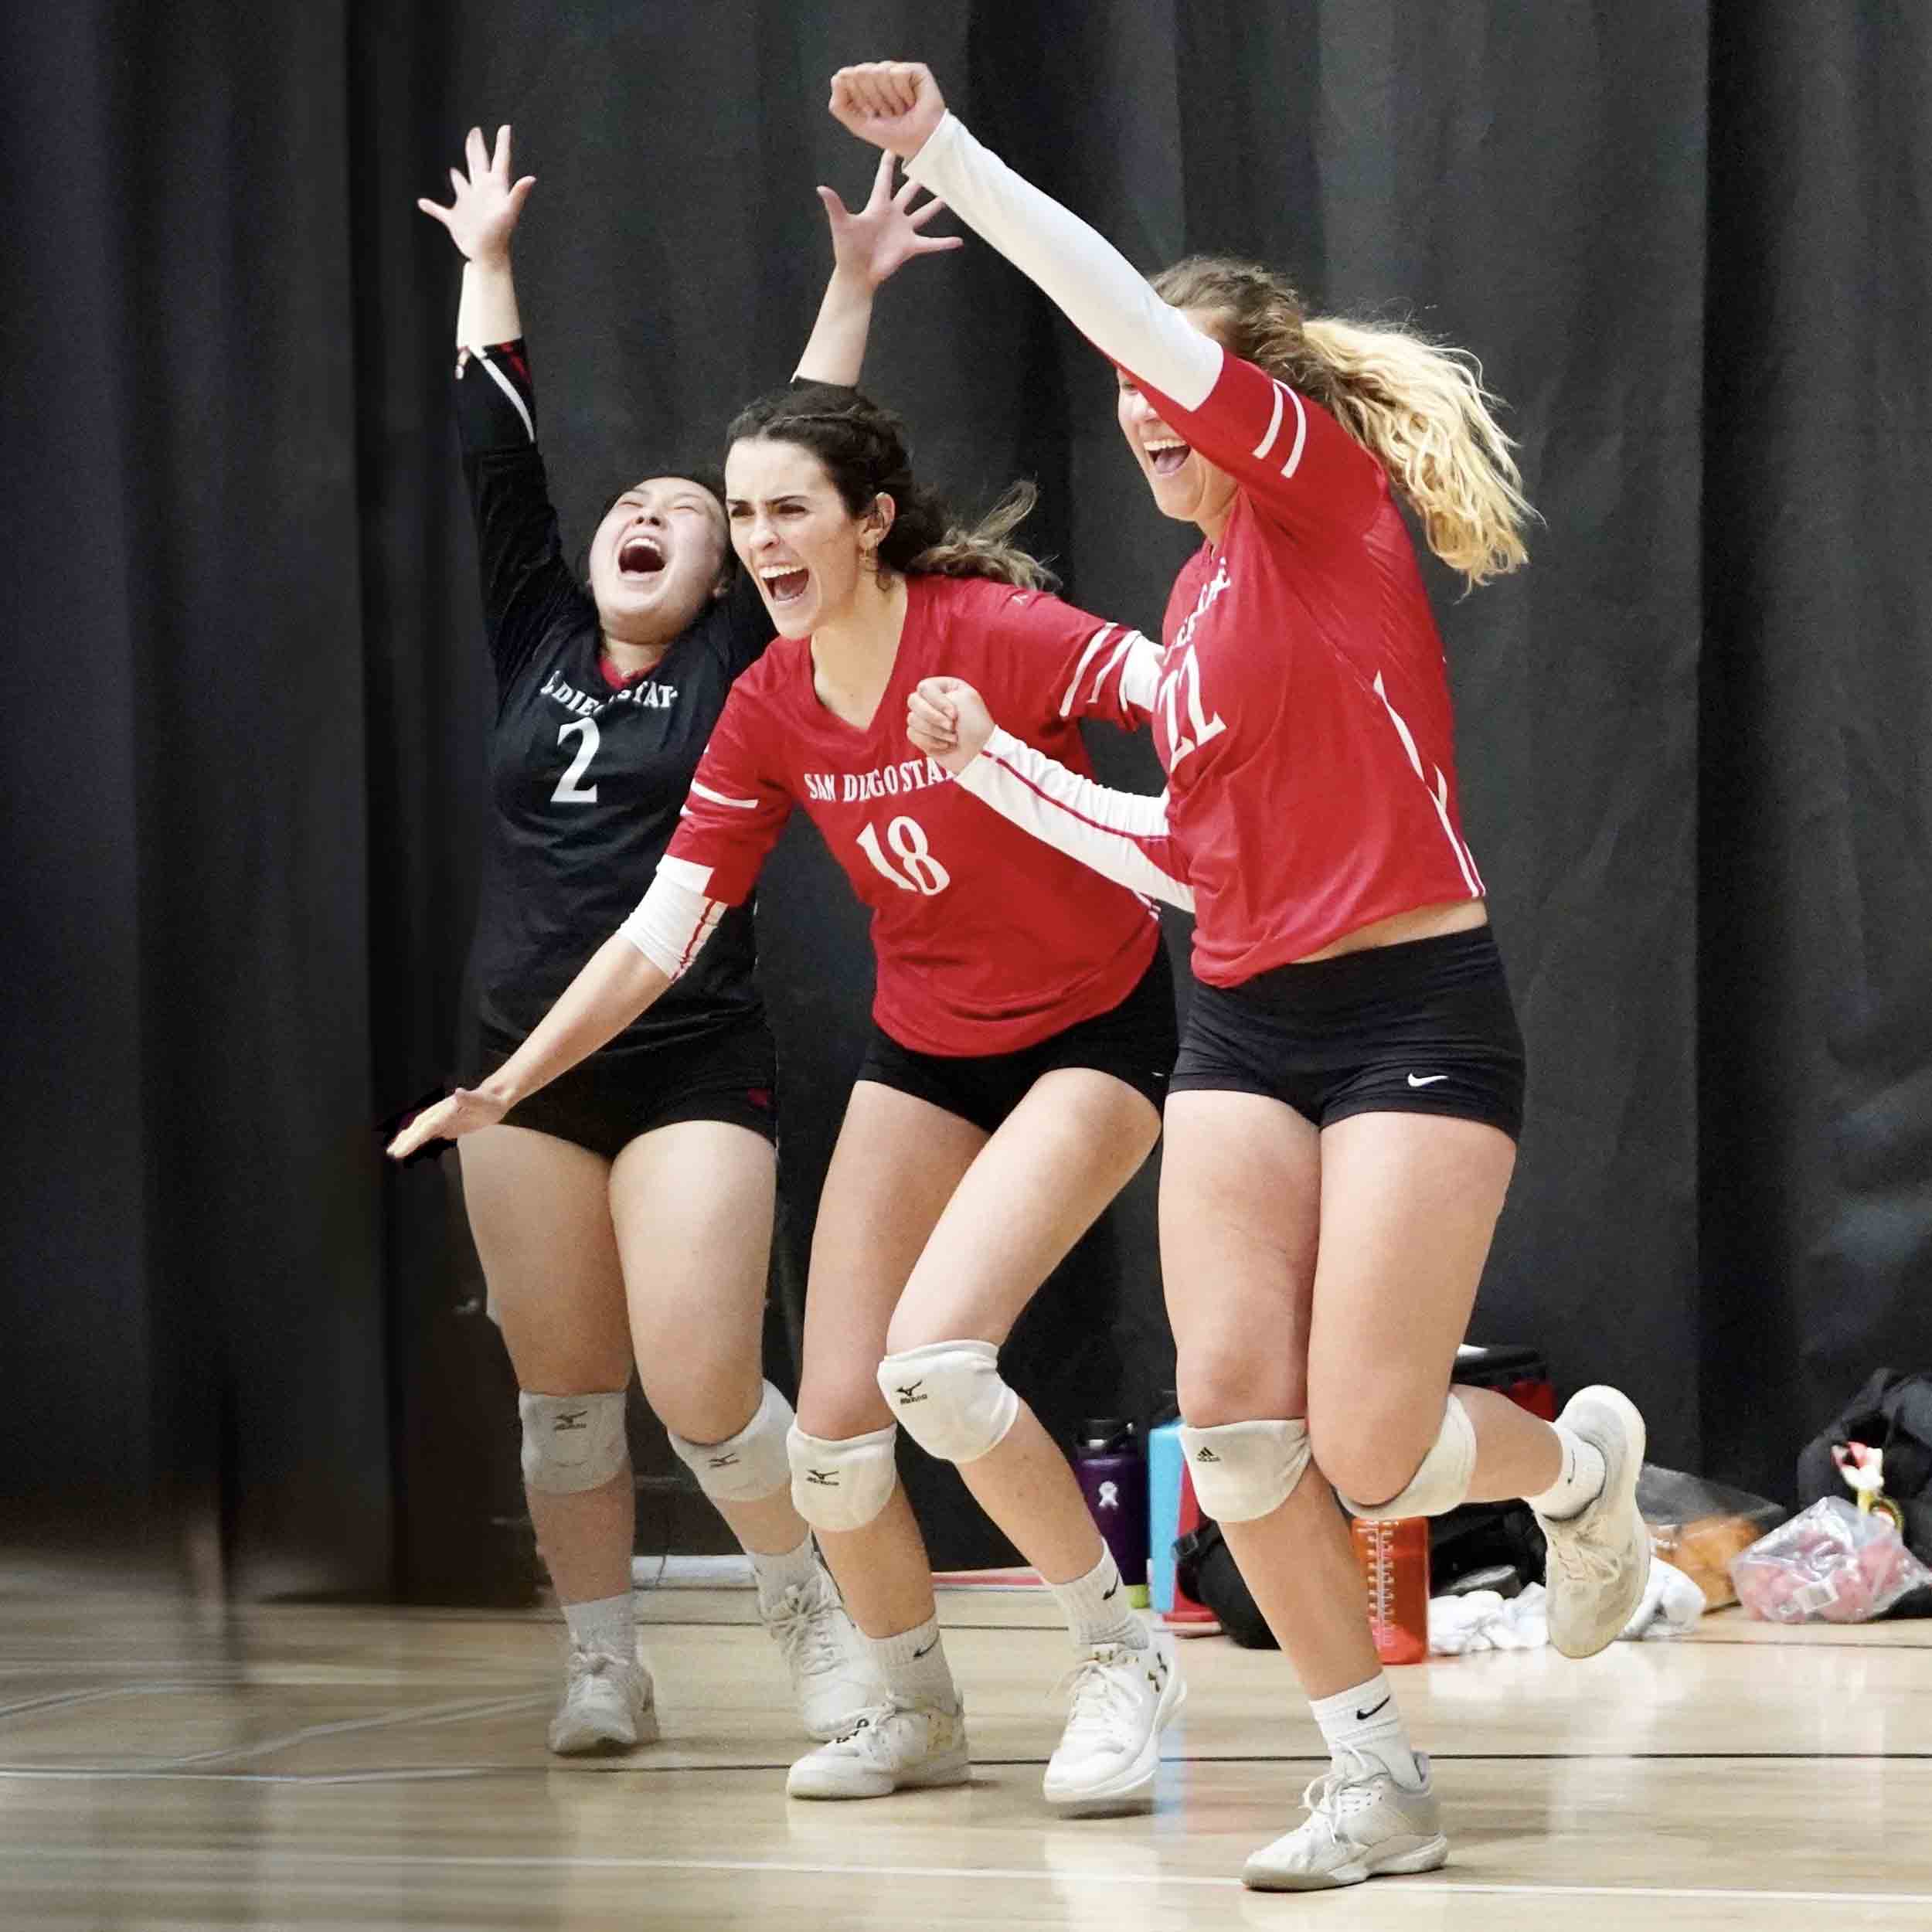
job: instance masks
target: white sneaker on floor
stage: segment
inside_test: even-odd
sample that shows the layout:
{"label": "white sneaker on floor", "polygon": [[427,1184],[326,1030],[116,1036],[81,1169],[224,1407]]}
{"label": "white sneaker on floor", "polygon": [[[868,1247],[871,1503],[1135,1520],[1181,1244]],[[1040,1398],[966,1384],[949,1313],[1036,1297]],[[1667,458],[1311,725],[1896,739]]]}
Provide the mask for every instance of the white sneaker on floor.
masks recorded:
{"label": "white sneaker on floor", "polygon": [[1549,1636],[1555,1648],[1573,1659],[1589,1657],[1604,1649],[1627,1626],[1643,1598],[1652,1555],[1648,1533],[1636,1504],[1636,1488],[1647,1442],[1644,1420],[1633,1404],[1615,1389],[1596,1385],[1573,1396],[1559,1417],[1560,1423],[1598,1449],[1605,1463],[1604,1485],[1597,1498],[1576,1516],[1558,1521],[1538,1517],[1549,1546],[1546,1576]]}
{"label": "white sneaker on floor", "polygon": [[1377,1875],[1421,1872],[1442,1866],[1448,1854],[1425,1755],[1415,1753],[1424,1784],[1414,1791],[1401,1786],[1377,1759],[1344,1752],[1328,1774],[1308,1786],[1303,1798],[1311,1815],[1302,1825],[1254,1853],[1246,1862],[1242,1883],[1251,1889],[1281,1891],[1314,1890],[1355,1884]]}
{"label": "white sneaker on floor", "polygon": [[1066,1815],[1099,1815],[1137,1808],[1148,1801],[1158,1767],[1160,1734],[1185,1699],[1185,1686],[1175,1662],[1171,1639],[1152,1635],[1143,1648],[1116,1643],[1097,1646],[1077,1665],[1063,1685],[1071,1692],[1071,1706],[1062,1739],[1045,1770],[1043,1791],[1046,1801]]}
{"label": "white sneaker on floor", "polygon": [[553,1753],[566,1755],[624,1749],[655,1741],[660,1733],[651,1675],[641,1659],[572,1646],[564,1695],[549,1729],[549,1747]]}
{"label": "white sneaker on floor", "polygon": [[849,1730],[866,1710],[888,1700],[883,1684],[862,1652],[855,1631],[828,1575],[821,1569],[811,1584],[789,1587],[776,1605],[760,1607],[762,1621],[784,1656],[804,1730],[814,1739],[832,1740]]}
{"label": "white sneaker on floor", "polygon": [[858,1799],[885,1796],[902,1788],[964,1783],[970,1774],[963,1706],[951,1712],[934,1706],[900,1706],[888,1701],[876,1704],[860,1714],[845,1733],[795,1762],[788,1775],[786,1791],[789,1797],[815,1799]]}

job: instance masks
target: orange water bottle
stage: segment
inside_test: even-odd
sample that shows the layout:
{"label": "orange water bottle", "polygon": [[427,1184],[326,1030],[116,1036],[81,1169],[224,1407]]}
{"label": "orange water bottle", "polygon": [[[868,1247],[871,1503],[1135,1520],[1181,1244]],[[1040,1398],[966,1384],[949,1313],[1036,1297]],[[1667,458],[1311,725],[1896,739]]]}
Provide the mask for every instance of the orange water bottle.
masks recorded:
{"label": "orange water bottle", "polygon": [[1425,1661],[1428,1655],[1429,1526],[1425,1518],[1379,1521],[1352,1519],[1352,1535],[1365,1582],[1373,1640],[1379,1657],[1386,1664],[1410,1664]]}

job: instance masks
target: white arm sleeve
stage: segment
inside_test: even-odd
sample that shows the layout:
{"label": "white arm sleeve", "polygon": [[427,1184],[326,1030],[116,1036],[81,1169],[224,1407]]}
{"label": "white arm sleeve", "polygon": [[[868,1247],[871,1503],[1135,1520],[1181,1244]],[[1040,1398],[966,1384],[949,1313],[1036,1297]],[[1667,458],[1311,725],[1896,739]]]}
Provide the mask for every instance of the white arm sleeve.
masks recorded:
{"label": "white arm sleeve", "polygon": [[1125,257],[1093,228],[1021,177],[976,140],[950,111],[906,168],[908,175],[944,199],[956,214],[1033,280],[1100,351],[1131,374],[1190,410],[1198,409],[1214,389],[1222,369],[1224,350],[1159,298]]}
{"label": "white arm sleeve", "polygon": [[1078,774],[996,726],[985,748],[957,777],[956,782],[1020,828],[1129,889],[1192,911],[1194,903],[1192,890],[1174,871],[1165,794],[1154,797],[1114,790]]}
{"label": "white arm sleeve", "polygon": [[710,869],[667,856],[660,862],[645,896],[619,928],[621,935],[674,981],[689,968],[726,909],[725,903],[708,898],[705,891],[711,876]]}

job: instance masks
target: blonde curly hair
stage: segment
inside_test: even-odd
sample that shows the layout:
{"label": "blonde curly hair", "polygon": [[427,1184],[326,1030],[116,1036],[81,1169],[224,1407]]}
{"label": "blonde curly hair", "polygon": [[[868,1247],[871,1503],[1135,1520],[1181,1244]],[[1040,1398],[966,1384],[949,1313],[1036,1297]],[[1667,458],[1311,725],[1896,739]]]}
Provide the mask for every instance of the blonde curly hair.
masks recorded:
{"label": "blonde curly hair", "polygon": [[1512,440],[1498,425],[1475,357],[1400,327],[1310,316],[1294,286],[1266,266],[1235,257],[1194,255],[1151,277],[1154,290],[1173,307],[1208,311],[1224,346],[1325,406],[1382,463],[1396,488],[1418,516],[1430,549],[1474,587],[1528,563],[1524,530],[1537,515],[1523,493]]}

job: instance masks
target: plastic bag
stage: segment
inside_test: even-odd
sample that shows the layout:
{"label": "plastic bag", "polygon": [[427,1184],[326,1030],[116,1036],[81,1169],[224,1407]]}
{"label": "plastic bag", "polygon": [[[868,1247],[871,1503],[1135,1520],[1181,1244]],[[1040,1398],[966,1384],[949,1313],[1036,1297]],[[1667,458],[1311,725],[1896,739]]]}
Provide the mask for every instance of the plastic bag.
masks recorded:
{"label": "plastic bag", "polygon": [[1732,1559],[1785,1519],[1787,1512],[1778,1504],[1750,1493],[1707,1481],[1703,1478],[1646,1463],[1641,1470],[1636,1495],[1639,1510],[1649,1529],[1654,1555],[1690,1577],[1702,1591],[1706,1611],[1723,1607],[1736,1600],[1730,1568]]}
{"label": "plastic bag", "polygon": [[1913,1556],[1893,1525],[1876,1513],[1862,1513],[1843,1498],[1826,1498],[1814,1504],[1733,1559],[1730,1568],[1738,1597],[1749,1614],[1761,1620],[1789,1623],[1821,1621],[1838,1623],[1861,1623],[1881,1616],[1909,1591],[1932,1582],[1932,1572]]}

